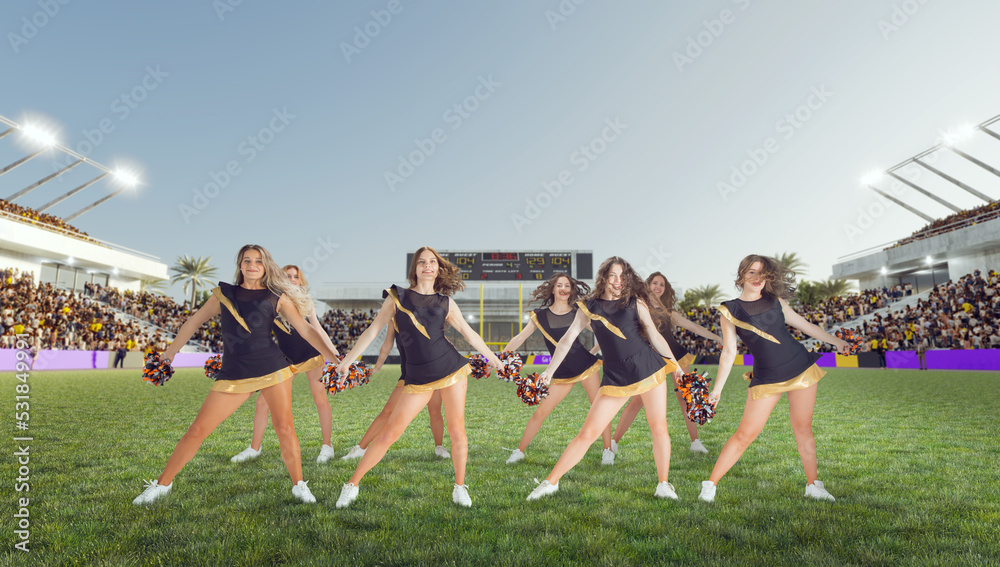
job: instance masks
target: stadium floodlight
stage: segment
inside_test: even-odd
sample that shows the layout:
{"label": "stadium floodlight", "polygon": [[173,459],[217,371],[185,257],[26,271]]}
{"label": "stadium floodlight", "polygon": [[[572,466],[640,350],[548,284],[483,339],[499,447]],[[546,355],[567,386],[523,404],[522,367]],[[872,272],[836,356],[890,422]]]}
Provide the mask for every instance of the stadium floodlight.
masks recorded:
{"label": "stadium floodlight", "polygon": [[76,260],[72,257],[68,257],[66,263],[71,266],[74,265],[75,261]]}
{"label": "stadium floodlight", "polygon": [[931,256],[927,256],[926,258],[926,262],[928,266],[932,265],[933,263],[933,259]]}
{"label": "stadium floodlight", "polygon": [[887,275],[888,271],[886,266],[883,266],[881,269],[881,274],[883,275]]}
{"label": "stadium floodlight", "polygon": [[137,176],[130,172],[126,170],[119,169],[114,171],[114,176],[117,181],[128,187],[135,187],[139,181]]}
{"label": "stadium floodlight", "polygon": [[881,181],[885,175],[885,171],[872,171],[867,173],[860,178],[860,183],[864,186],[868,186],[875,185]]}
{"label": "stadium floodlight", "polygon": [[940,139],[943,145],[950,148],[969,138],[974,134],[976,127],[966,123],[946,131],[942,131],[940,134]]}
{"label": "stadium floodlight", "polygon": [[950,209],[956,213],[961,212],[961,209],[940,197],[924,189],[913,182],[899,175],[893,171],[889,171],[888,175],[910,187],[922,194]]}
{"label": "stadium floodlight", "polygon": [[101,174],[90,180],[63,194],[42,206],[37,209],[39,213],[43,212],[75,194],[99,181],[108,175],[108,173],[102,172]]}
{"label": "stadium floodlight", "polygon": [[961,188],[967,192],[987,203],[993,202],[991,198],[952,176],[947,174],[931,165],[923,161],[919,158],[915,158],[913,162],[921,166],[949,182]]}
{"label": "stadium floodlight", "polygon": [[872,185],[868,185],[868,188],[889,200],[893,202],[928,222],[934,222],[934,218],[924,213],[877,188]]}
{"label": "stadium floodlight", "polygon": [[36,145],[40,145],[48,149],[57,144],[57,139],[53,134],[31,124],[20,126],[19,131],[32,143]]}

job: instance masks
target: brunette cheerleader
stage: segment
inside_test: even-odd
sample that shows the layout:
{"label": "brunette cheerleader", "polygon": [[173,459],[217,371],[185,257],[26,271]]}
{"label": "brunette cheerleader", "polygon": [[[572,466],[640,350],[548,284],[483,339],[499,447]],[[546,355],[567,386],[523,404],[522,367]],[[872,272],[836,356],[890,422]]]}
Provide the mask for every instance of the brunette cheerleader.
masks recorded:
{"label": "brunette cheerleader", "polygon": [[773,258],[757,255],[744,257],[739,266],[735,287],[741,291],[740,297],[722,303],[719,307],[724,342],[716,382],[709,398],[712,405],[717,405],[737,354],[737,335],[753,354],[753,370],[743,375],[750,383],[742,420],[733,436],[724,445],[709,479],[703,482],[699,499],[708,502],[714,501],[718,482],[738,460],[753,440],[759,435],[783,393],[787,393],[791,424],[807,480],[805,496],[816,499],[834,501],[833,497],[817,478],[817,458],[812,422],[818,382],[826,373],[815,364],[820,354],[807,351],[788,331],[789,325],[816,339],[835,345],[842,354],[849,350],[848,343],[831,335],[806,320],[789,306],[786,300],[794,296],[794,274]]}
{"label": "brunette cheerleader", "polygon": [[271,410],[282,456],[291,477],[293,495],[304,503],[316,502],[302,476],[299,444],[294,430],[291,399],[292,369],[271,337],[271,325],[279,313],[299,330],[305,340],[327,358],[333,359],[337,356],[322,339],[319,332],[305,322],[302,315],[310,312],[311,300],[300,287],[292,285],[274,262],[266,249],[258,245],[244,245],[238,253],[235,286],[221,282],[203,306],[183,324],[161,358],[169,362],[200,326],[216,315],[221,316],[224,351],[221,369],[195,420],[176,446],[159,478],[149,482],[144,492],[134,499],[133,504],[149,504],[165,496],[171,491],[174,477],[196,453],[206,437],[256,391],[260,390]]}
{"label": "brunette cheerleader", "polygon": [[[579,301],[577,316],[559,342],[550,365],[540,377],[543,382],[551,379],[568,353],[577,336],[590,320],[604,357],[600,395],[594,402],[579,433],[570,443],[549,475],[528,496],[527,500],[535,500],[557,492],[561,477],[579,462],[588,449],[631,396],[642,396],[653,441],[653,452],[659,481],[654,493],[655,497],[678,499],[673,487],[668,481],[670,444],[665,416],[666,392],[671,372],[677,380],[681,375],[669,346],[656,329],[647,306],[653,302],[643,281],[626,261],[618,257],[611,257],[604,261],[598,270],[595,288],[585,301]],[[643,338],[643,330],[652,345]]]}
{"label": "brunette cheerleader", "polygon": [[[532,292],[531,301],[541,303],[540,308],[530,312],[530,320],[523,330],[504,347],[501,351],[515,351],[538,329],[551,356],[554,352],[557,344],[575,319],[577,311],[576,301],[591,290],[588,285],[559,272]],[[601,362],[576,339],[564,360],[553,375],[548,395],[539,405],[527,424],[518,447],[507,460],[507,464],[514,464],[524,459],[526,450],[548,416],[578,382],[584,388],[592,404],[597,397],[600,384],[600,372]],[[603,432],[604,448],[601,464],[614,464],[614,454],[611,449],[610,427]],[[588,319],[587,328],[591,328]]]}
{"label": "brunette cheerleader", "polygon": [[384,291],[385,302],[371,325],[360,337],[337,369],[344,376],[350,365],[378,335],[382,328],[391,322],[406,355],[405,374],[403,392],[386,425],[367,449],[351,479],[344,486],[337,503],[338,508],[348,507],[358,496],[360,481],[382,458],[436,391],[441,393],[452,448],[455,482],[452,497],[454,503],[467,507],[471,506],[465,475],[468,447],[464,419],[467,378],[471,371],[467,361],[444,336],[445,323],[450,324],[478,351],[487,357],[492,368],[499,368],[500,362],[483,341],[468,325],[451,295],[464,288],[458,268],[439,255],[432,247],[422,247],[414,254],[408,276],[410,287],[405,290],[394,286]]}
{"label": "brunette cheerleader", "polygon": [[[306,341],[295,329],[276,318],[273,332],[279,346],[289,363],[293,374],[305,373],[318,414],[322,433],[322,445],[317,459],[317,463],[324,463],[335,456],[331,441],[332,415],[327,391],[321,381],[325,361],[323,356]],[[265,397],[258,394],[253,424],[252,442],[248,448],[232,457],[231,461],[236,463],[256,458],[261,454],[263,438],[268,422],[268,407]],[[337,349],[330,341],[326,331],[320,324],[313,305],[310,305],[311,309],[305,319],[320,335],[323,341],[332,352],[337,353]],[[292,284],[300,287],[305,291],[308,285],[306,279],[296,265],[286,265],[283,270]]]}
{"label": "brunette cheerleader", "polygon": [[[671,350],[678,357],[678,363],[684,373],[689,372],[690,365],[694,362],[695,357],[678,342],[673,333],[673,326],[679,326],[693,333],[721,344],[721,337],[692,322],[674,309],[676,294],[664,275],[659,272],[655,272],[646,279],[646,284],[656,300],[650,307],[650,314],[656,325],[657,329],[670,346]],[[614,433],[612,446],[617,454],[619,443],[642,407],[642,398],[634,397],[625,408]],[[680,392],[675,389],[676,397],[683,411],[684,418],[691,441],[690,451],[701,453],[708,452],[699,438],[697,423],[687,418],[687,404]]]}

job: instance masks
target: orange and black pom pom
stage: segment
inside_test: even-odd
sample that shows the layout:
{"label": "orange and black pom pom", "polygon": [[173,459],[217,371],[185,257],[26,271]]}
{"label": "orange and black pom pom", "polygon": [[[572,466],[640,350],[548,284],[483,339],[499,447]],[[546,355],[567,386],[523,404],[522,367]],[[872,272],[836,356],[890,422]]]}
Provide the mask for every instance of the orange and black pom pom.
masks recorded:
{"label": "orange and black pom pom", "polygon": [[501,363],[500,367],[497,371],[498,378],[507,382],[515,382],[520,378],[519,374],[523,366],[523,361],[519,355],[511,351],[502,351],[498,357]]}
{"label": "orange and black pom pom", "polygon": [[488,360],[482,355],[474,353],[475,354],[470,354],[468,358],[471,369],[471,375],[478,380],[484,378],[489,377],[491,373]]}
{"label": "orange and black pom pom", "polygon": [[[364,362],[359,361],[349,365],[348,375],[342,379],[337,375],[337,367],[339,363],[328,363],[325,367],[321,379],[329,394],[333,394],[362,385],[367,384],[374,370]],[[339,357],[342,361],[343,356]]]}
{"label": "orange and black pom pom", "polygon": [[212,380],[215,380],[222,366],[222,355],[216,355],[206,360],[204,366],[205,376]]}
{"label": "orange and black pom pom", "polygon": [[161,386],[172,377],[174,370],[167,362],[161,361],[159,353],[151,352],[144,355],[143,380],[148,382],[155,386]]}
{"label": "orange and black pom pom", "polygon": [[709,393],[707,373],[700,375],[693,372],[682,375],[675,390],[680,392],[686,403],[687,407],[686,415],[688,419],[701,425],[709,422],[715,415],[715,408],[709,401]]}
{"label": "orange and black pom pom", "polygon": [[850,347],[848,353],[850,356],[861,351],[866,341],[857,329],[840,329],[836,331],[835,336],[849,343]]}
{"label": "orange and black pom pom", "polygon": [[536,372],[529,376],[516,378],[517,388],[517,395],[526,405],[536,405],[549,395],[549,391],[548,385],[543,385],[539,384],[539,376]]}

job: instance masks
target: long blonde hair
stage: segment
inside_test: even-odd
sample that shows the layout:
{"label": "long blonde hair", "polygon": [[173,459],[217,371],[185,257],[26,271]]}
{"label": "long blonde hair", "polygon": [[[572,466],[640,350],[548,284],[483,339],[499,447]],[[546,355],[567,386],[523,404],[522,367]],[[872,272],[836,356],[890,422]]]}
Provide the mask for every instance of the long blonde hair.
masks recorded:
{"label": "long blonde hair", "polygon": [[261,279],[261,284],[279,297],[285,295],[303,317],[307,317],[312,311],[312,300],[304,288],[291,283],[282,269],[276,264],[271,255],[262,245],[248,244],[240,248],[236,258],[237,269],[234,278],[234,285],[241,285],[244,280],[240,267],[244,254],[250,250],[254,250],[261,254],[265,272]]}

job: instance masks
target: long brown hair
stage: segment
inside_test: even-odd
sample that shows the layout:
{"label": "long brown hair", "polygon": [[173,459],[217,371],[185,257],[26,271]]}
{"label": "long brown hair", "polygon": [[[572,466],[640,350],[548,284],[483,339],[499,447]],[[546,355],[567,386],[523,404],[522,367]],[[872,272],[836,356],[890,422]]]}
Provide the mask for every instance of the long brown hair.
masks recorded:
{"label": "long brown hair", "polygon": [[568,302],[571,306],[575,304],[578,299],[584,296],[591,291],[589,285],[570,276],[564,273],[556,273],[546,281],[540,285],[532,292],[529,303],[540,302],[540,308],[546,308],[554,303],[554,292],[556,284],[560,278],[567,278],[571,286],[571,293]]}
{"label": "long brown hair", "polygon": [[788,300],[795,297],[795,272],[787,268],[777,260],[771,257],[754,254],[747,256],[740,262],[735,285],[741,292],[746,281],[746,273],[755,262],[761,262],[761,268],[759,272],[760,277],[766,281],[761,294]]}
{"label": "long brown hair", "polygon": [[303,274],[301,269],[296,265],[287,265],[282,268],[282,271],[287,273],[287,270],[294,269],[299,279],[299,285],[304,288],[308,288],[308,284],[304,274]]}
{"label": "long brown hair", "polygon": [[649,307],[656,301],[641,278],[626,260],[616,256],[612,256],[605,260],[598,269],[594,289],[585,299],[599,299],[603,297],[607,286],[609,273],[614,265],[622,265],[622,290],[618,304],[620,308],[625,308],[632,299],[641,300]]}
{"label": "long brown hair", "polygon": [[274,261],[270,253],[262,246],[254,244],[245,244],[239,251],[236,257],[237,270],[234,279],[234,285],[240,286],[244,281],[243,275],[240,267],[244,254],[250,250],[254,250],[261,254],[265,272],[261,279],[261,284],[277,296],[286,295],[303,317],[307,317],[312,309],[312,299],[304,289],[291,283],[283,272]]}
{"label": "long brown hair", "polygon": [[410,268],[408,274],[408,280],[411,288],[416,286],[417,282],[416,270],[418,261],[420,256],[424,251],[431,251],[437,260],[439,271],[434,283],[434,292],[449,296],[457,292],[465,289],[465,284],[461,277],[461,273],[459,268],[443,257],[433,248],[428,246],[421,246],[413,255]]}
{"label": "long brown hair", "polygon": [[[672,287],[668,279],[661,272],[657,271],[649,275],[645,281],[647,287],[650,287],[655,277],[659,277],[663,279],[665,288],[663,294],[658,298],[658,302],[668,313],[673,311],[676,301],[676,292]],[[651,290],[650,294],[655,297]]]}

